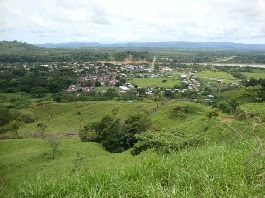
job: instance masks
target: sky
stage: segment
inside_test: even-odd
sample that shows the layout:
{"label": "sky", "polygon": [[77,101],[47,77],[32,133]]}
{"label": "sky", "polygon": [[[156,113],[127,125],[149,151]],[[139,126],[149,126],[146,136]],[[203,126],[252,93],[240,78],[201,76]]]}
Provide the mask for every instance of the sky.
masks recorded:
{"label": "sky", "polygon": [[35,44],[48,43],[81,42],[97,42],[106,43],[129,42],[150,42],[173,41],[212,42],[232,42],[265,44],[265,0],[0,0],[0,40],[16,40]]}

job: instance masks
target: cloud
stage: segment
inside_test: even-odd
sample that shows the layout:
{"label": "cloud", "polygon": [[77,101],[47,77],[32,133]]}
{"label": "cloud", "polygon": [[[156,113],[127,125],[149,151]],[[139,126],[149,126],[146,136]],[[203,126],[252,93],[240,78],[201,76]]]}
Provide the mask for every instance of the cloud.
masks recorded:
{"label": "cloud", "polygon": [[26,41],[32,43],[58,42],[79,41],[119,42],[134,41],[165,41],[174,40],[197,41],[228,41],[252,43],[265,43],[265,0],[259,0],[246,1],[238,0],[136,0],[132,1],[120,0],[27,0],[20,1],[13,0],[0,0],[0,39],[14,39]]}

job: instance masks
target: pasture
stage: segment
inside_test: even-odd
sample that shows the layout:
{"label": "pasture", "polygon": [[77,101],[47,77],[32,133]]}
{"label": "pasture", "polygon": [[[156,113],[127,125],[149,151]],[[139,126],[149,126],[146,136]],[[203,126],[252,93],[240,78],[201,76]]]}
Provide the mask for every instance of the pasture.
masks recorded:
{"label": "pasture", "polygon": [[242,72],[240,73],[247,77],[247,79],[253,78],[258,79],[263,78],[264,80],[265,76],[265,70],[261,70],[255,69],[257,70],[254,70],[250,72]]}
{"label": "pasture", "polygon": [[154,108],[156,104],[151,102],[134,102],[130,103],[122,101],[97,101],[95,102],[83,102],[61,103],[50,103],[38,105],[33,106],[24,110],[24,111],[32,113],[37,119],[37,121],[33,123],[25,125],[19,130],[19,134],[25,137],[31,137],[33,133],[38,130],[36,126],[38,121],[46,124],[48,128],[44,131],[49,134],[59,134],[76,133],[84,125],[92,122],[97,121],[106,115],[111,115],[114,108],[118,111],[118,115],[122,118],[131,113],[137,113],[137,111],[149,111]]}
{"label": "pasture", "polygon": [[208,81],[211,80],[221,80],[225,83],[234,83],[238,80],[230,74],[226,72],[218,71],[205,70],[200,72],[197,75],[200,79]]}
{"label": "pasture", "polygon": [[176,85],[178,85],[180,84],[180,80],[179,80],[178,76],[174,76],[171,78],[160,78],[162,77],[154,78],[134,78],[129,81],[131,83],[134,85],[137,85],[139,87],[157,87],[168,88],[172,88]]}

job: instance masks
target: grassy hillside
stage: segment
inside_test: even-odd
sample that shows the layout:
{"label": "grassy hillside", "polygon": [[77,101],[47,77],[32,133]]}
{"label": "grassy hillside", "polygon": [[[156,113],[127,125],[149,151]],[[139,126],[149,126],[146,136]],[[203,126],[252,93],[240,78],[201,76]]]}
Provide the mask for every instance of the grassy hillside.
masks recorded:
{"label": "grassy hillside", "polygon": [[[112,114],[112,110],[115,108],[118,109],[118,115],[122,118],[130,113],[139,111],[143,110],[148,111],[155,107],[156,103],[146,102],[135,102],[131,103],[120,101],[106,101],[102,102],[96,101],[98,102],[84,102],[62,103],[53,103],[43,104],[39,106],[33,106],[25,110],[25,111],[33,113],[36,116],[37,120],[46,123],[47,125],[46,133],[64,134],[71,132],[77,132],[80,128],[82,126],[88,123],[99,120],[101,118],[105,115]],[[19,131],[20,134],[25,137],[31,136],[33,132],[37,131],[36,122],[35,123],[24,125]]]}
{"label": "grassy hillside", "polygon": [[[81,143],[76,140],[66,140],[61,143],[59,152],[54,160],[49,159],[49,148],[44,142],[36,140],[12,140],[10,141],[4,141],[1,145],[1,150],[6,149],[10,154],[6,154],[1,153],[1,162],[6,162],[1,164],[1,178],[7,182],[2,188],[2,196],[11,195],[26,197],[130,197],[192,197],[196,196],[203,197],[228,197],[226,196],[245,197],[262,195],[260,172],[256,172],[262,167],[262,161],[259,161],[246,143],[234,144],[233,146],[225,144],[211,145],[179,152],[164,156],[160,156],[149,151],[133,158],[128,152],[120,154],[109,154],[96,144],[90,143]],[[20,157],[22,152],[25,157]],[[19,184],[21,188],[17,188]]]}
{"label": "grassy hillside", "polygon": [[[46,133],[51,134],[55,132],[58,144],[54,160],[52,154],[52,148],[48,139],[17,139],[1,140],[0,149],[0,197],[118,197],[244,197],[259,196],[263,195],[264,169],[265,160],[260,154],[264,153],[263,145],[265,128],[264,122],[260,123],[254,119],[245,119],[221,113],[217,116],[211,117],[206,116],[212,109],[200,104],[188,102],[170,102],[163,105],[159,104],[158,110],[155,102],[132,102],[109,101],[103,102],[49,103],[31,107],[24,110],[32,113],[41,121],[45,122],[48,126]],[[152,122],[152,128],[180,128],[192,134],[208,139],[205,145],[182,150],[165,155],[159,155],[149,150],[135,157],[130,154],[130,150],[117,154],[106,152],[100,144],[89,142],[82,142],[76,137],[59,136],[70,130],[76,131],[85,123],[94,121],[111,112],[114,107],[120,108],[117,116],[122,118],[129,114],[142,110],[146,110]],[[239,107],[260,116],[264,115],[263,104],[246,104]],[[20,132],[25,137],[31,137],[32,131],[36,130],[36,123],[23,126]]]}
{"label": "grassy hillside", "polygon": [[21,185],[25,182],[30,182],[34,183],[34,181],[40,178],[50,181],[63,176],[70,176],[82,169],[91,170],[91,171],[108,169],[126,162],[133,157],[127,153],[117,154],[111,154],[103,149],[101,145],[94,143],[84,143],[79,141],[81,140],[77,139],[63,139],[59,141],[58,151],[55,155],[55,159],[52,161],[52,152],[48,142],[43,140],[37,139],[7,140],[2,140],[0,146],[0,157],[1,167],[0,171],[1,181],[1,197],[5,197],[7,195],[13,195],[18,189],[18,185]]}

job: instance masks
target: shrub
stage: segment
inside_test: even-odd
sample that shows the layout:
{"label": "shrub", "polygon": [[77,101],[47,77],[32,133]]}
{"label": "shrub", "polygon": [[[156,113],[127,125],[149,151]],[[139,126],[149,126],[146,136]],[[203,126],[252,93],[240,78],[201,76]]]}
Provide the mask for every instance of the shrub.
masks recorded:
{"label": "shrub", "polygon": [[26,123],[26,124],[34,122],[36,119],[36,117],[30,112],[19,112],[17,115],[16,120],[18,120],[20,122]]}
{"label": "shrub", "polygon": [[133,156],[134,155],[138,155],[143,151],[150,149],[159,153],[168,153],[173,151],[177,151],[191,147],[193,147],[201,145],[205,143],[206,141],[205,139],[197,136],[193,136],[179,129],[168,129],[166,130],[164,129],[160,131],[148,131],[144,133],[137,135],[136,136],[136,137],[138,141],[134,146],[131,152]]}
{"label": "shrub", "polygon": [[140,114],[133,114],[124,122],[117,118],[109,116],[105,116],[98,122],[94,122],[91,124],[85,125],[79,132],[79,136],[81,140],[85,142],[90,141],[101,143],[108,151],[113,152],[122,152],[122,151],[132,147],[137,141],[135,137],[136,134],[139,134],[147,130],[150,125],[150,121],[144,115]]}
{"label": "shrub", "polygon": [[177,106],[174,108],[173,109],[171,113],[171,116],[174,117],[180,118],[184,118],[189,114],[193,113],[197,111],[196,107],[188,106]]}
{"label": "shrub", "polygon": [[216,117],[219,116],[219,110],[217,109],[212,109],[208,111],[206,115],[208,118]]}

